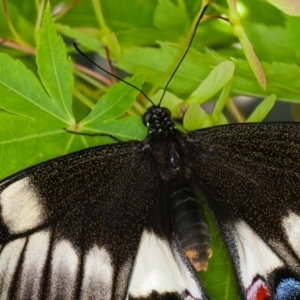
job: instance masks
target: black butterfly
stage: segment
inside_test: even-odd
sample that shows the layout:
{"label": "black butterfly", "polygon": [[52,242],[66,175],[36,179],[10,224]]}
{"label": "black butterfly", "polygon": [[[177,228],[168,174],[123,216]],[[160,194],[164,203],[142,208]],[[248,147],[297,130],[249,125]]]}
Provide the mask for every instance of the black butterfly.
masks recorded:
{"label": "black butterfly", "polygon": [[298,299],[280,296],[282,292],[290,295],[299,285],[299,191],[300,179],[299,124],[288,123],[232,125],[214,127],[183,134],[176,129],[167,109],[152,106],[142,118],[150,133],[143,142],[132,141],[91,148],[46,162],[20,172],[0,182],[1,202],[1,216],[0,291],[1,299],[208,299],[193,271],[205,269],[211,252],[209,232],[201,205],[202,200],[209,205],[222,231],[233,260],[240,285],[241,299],[269,299],[251,297],[261,289],[276,299]]}
{"label": "black butterfly", "polygon": [[142,142],[135,141],[125,142],[91,148],[45,162],[20,172],[0,182],[0,244],[0,299],[210,299],[196,276],[196,271],[206,270],[212,252],[209,231],[203,207],[208,205],[221,231],[233,261],[241,299],[255,300],[272,299],[300,299],[300,244],[298,235],[300,209],[299,196],[300,174],[299,123],[245,124],[219,126],[184,134],[176,129],[168,109],[153,105],[143,116],[143,121],[148,130],[148,137]]}

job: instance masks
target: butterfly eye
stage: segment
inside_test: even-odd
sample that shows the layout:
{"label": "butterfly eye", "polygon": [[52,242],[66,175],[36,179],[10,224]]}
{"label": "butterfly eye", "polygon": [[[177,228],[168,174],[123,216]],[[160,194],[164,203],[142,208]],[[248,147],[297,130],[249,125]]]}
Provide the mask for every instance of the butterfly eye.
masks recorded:
{"label": "butterfly eye", "polygon": [[148,111],[143,115],[142,120],[143,123],[146,127],[148,123],[149,124],[153,116],[152,112],[150,111]]}

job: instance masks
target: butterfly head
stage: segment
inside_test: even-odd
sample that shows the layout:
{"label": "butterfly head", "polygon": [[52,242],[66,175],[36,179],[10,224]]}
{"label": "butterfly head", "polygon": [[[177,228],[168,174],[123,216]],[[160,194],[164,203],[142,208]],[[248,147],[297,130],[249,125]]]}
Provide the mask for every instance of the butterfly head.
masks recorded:
{"label": "butterfly head", "polygon": [[159,134],[172,132],[175,128],[175,124],[171,117],[171,113],[169,109],[164,107],[161,107],[153,106],[149,108],[148,108],[146,112],[144,114],[142,118],[143,123],[148,129],[149,135],[155,135]]}

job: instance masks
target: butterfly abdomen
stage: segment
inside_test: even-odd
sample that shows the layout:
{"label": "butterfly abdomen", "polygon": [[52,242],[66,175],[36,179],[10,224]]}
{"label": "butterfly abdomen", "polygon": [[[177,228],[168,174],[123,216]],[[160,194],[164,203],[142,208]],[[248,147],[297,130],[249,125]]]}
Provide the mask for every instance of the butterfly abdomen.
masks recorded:
{"label": "butterfly abdomen", "polygon": [[208,260],[212,254],[209,230],[203,209],[199,200],[193,191],[183,184],[177,183],[173,183],[171,193],[172,217],[172,224],[175,235],[178,237],[183,251],[196,271],[207,270]]}

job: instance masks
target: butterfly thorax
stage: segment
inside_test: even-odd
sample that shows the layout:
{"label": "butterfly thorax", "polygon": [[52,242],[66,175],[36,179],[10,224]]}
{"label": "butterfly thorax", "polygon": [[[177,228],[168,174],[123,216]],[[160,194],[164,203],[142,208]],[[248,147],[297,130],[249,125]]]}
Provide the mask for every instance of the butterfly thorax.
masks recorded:
{"label": "butterfly thorax", "polygon": [[175,128],[175,124],[171,117],[171,113],[169,109],[160,107],[153,107],[148,108],[148,109],[143,116],[143,123],[148,129],[148,136],[144,143],[143,147],[144,151],[151,150],[148,152],[155,156],[154,157],[159,167],[161,177],[167,181],[181,174],[184,176],[186,163],[184,165],[184,145],[182,145],[182,140],[178,138],[180,134]]}
{"label": "butterfly thorax", "polygon": [[189,179],[190,173],[190,164],[186,161],[185,148],[185,139],[181,132],[176,129],[175,124],[171,117],[171,113],[169,109],[160,107],[153,107],[155,106],[149,108],[143,116],[143,123],[148,129],[148,135],[143,144],[143,151],[148,152],[152,156],[153,156],[160,174],[161,178],[167,181],[173,180],[175,178]]}

